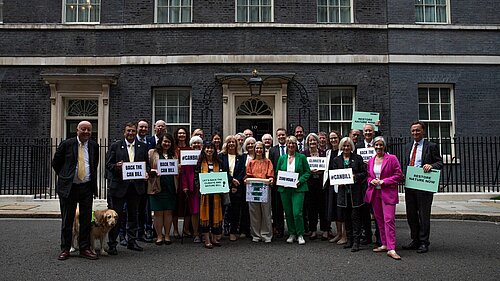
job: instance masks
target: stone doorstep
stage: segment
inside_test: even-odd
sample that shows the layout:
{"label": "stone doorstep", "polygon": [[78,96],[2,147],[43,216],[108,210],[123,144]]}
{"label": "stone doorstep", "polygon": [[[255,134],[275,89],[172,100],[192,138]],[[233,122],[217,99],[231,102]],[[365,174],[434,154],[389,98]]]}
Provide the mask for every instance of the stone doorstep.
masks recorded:
{"label": "stone doorstep", "polygon": [[24,205],[12,204],[8,204],[10,205],[6,205],[0,206],[0,210],[11,210],[26,211],[32,209],[33,209],[40,206],[41,205]]}

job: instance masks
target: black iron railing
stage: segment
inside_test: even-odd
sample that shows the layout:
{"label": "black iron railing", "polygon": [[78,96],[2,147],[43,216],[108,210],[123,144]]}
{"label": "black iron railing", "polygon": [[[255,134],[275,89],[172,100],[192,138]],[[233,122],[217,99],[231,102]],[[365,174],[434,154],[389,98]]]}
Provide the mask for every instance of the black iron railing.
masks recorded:
{"label": "black iron railing", "polygon": [[[437,140],[432,140],[440,145],[443,156],[444,167],[441,174],[440,185],[440,192],[500,192],[500,137],[458,137],[449,139]],[[51,162],[53,155],[60,140],[48,139],[5,139],[0,139],[0,195],[33,195],[37,198],[56,198],[55,186],[56,176],[51,167]],[[105,157],[109,144],[107,140],[101,140],[99,144],[100,150],[100,160],[98,180],[99,189],[98,198],[106,199],[107,189],[107,182],[104,169]],[[412,139],[399,137],[386,137],[389,152],[396,155],[403,166],[407,163],[409,155],[405,155],[405,145]],[[400,184],[400,191],[403,192],[403,184]]]}

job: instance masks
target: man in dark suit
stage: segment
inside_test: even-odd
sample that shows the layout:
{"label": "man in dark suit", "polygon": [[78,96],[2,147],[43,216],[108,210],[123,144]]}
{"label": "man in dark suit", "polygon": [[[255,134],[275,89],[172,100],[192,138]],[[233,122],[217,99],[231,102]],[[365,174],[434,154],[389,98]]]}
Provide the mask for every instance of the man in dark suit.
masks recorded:
{"label": "man in dark suit", "polygon": [[[149,205],[148,194],[143,194],[140,199],[138,211],[138,225],[139,223],[138,230],[137,239],[140,241],[149,243],[153,242],[153,231],[152,220],[151,209]],[[147,136],[149,129],[149,125],[148,121],[144,119],[140,119],[138,122],[138,132],[136,140],[143,143],[147,145]]]}
{"label": "man in dark suit", "polygon": [[[143,142],[136,141],[137,127],[136,123],[127,123],[124,132],[124,139],[118,141],[112,144],[108,152],[106,164],[106,168],[111,177],[111,181],[108,194],[110,204],[110,208],[121,214],[125,203],[127,204],[127,248],[131,250],[140,251],[144,249],[137,244],[138,216],[139,197],[146,193],[146,185],[147,173],[150,170],[148,158],[148,148]],[[145,162],[146,166],[146,170],[145,179],[123,180],[122,173],[122,166],[124,162]],[[117,255],[116,249],[118,233],[118,228],[116,225],[109,233],[109,247],[107,251],[110,255]]]}
{"label": "man in dark suit", "polygon": [[[367,203],[360,207],[361,224],[362,228],[361,245],[367,245],[372,243],[372,239],[373,235],[371,219],[371,204]],[[374,148],[374,142],[375,128],[373,124],[365,124],[363,128],[363,134],[364,138],[362,141],[358,141],[355,145],[355,149],[362,148]],[[365,193],[367,188],[368,184],[365,180],[362,184]],[[377,235],[377,240],[380,241],[379,237]],[[354,134],[356,133],[352,130],[351,130]]]}
{"label": "man in dark suit", "polygon": [[77,125],[77,137],[71,138],[61,142],[56,151],[51,165],[58,176],[56,191],[59,197],[62,220],[61,239],[61,252],[58,258],[60,260],[65,260],[69,258],[72,239],[72,231],[77,205],[79,205],[79,244],[80,256],[85,258],[94,260],[98,258],[91,248],[90,238],[92,211],[93,195],[97,195],[97,168],[99,161],[99,148],[97,143],[90,139],[92,128],[91,122],[83,121]]}
{"label": "man in dark suit", "polygon": [[[284,234],[284,212],[282,203],[280,195],[278,191],[276,186],[271,189],[272,210],[272,214],[273,226],[276,238],[283,238]],[[276,169],[279,157],[287,153],[286,143],[287,131],[283,128],[278,128],[276,131],[276,136],[278,140],[278,144],[269,149],[269,158],[273,165],[274,169]]]}
{"label": "man in dark suit", "polygon": [[147,144],[149,149],[153,149],[156,145],[158,141],[158,139],[166,133],[166,125],[165,121],[161,120],[159,120],[155,122],[154,129],[155,135],[147,137],[146,140]]}
{"label": "man in dark suit", "polygon": [[[416,249],[418,253],[424,253],[428,252],[430,229],[430,217],[433,198],[433,193],[409,188],[405,188],[405,196],[407,219],[410,228],[412,241],[407,245],[402,247],[405,249]],[[406,145],[405,155],[409,157],[407,162],[407,166],[413,166],[422,167],[424,172],[428,172],[432,169],[441,169],[443,166],[442,158],[440,154],[438,145],[423,139],[425,130],[425,124],[419,121],[417,121],[411,124],[411,134],[414,141]]]}

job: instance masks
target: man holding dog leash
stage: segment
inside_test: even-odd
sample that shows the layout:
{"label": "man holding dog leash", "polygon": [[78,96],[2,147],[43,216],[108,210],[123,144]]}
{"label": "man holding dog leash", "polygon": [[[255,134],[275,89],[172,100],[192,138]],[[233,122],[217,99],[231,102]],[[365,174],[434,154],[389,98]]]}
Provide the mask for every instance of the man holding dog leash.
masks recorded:
{"label": "man holding dog leash", "polygon": [[67,260],[70,256],[70,249],[72,245],[72,231],[77,205],[79,205],[79,242],[80,256],[92,260],[98,259],[97,255],[90,248],[90,238],[93,196],[97,194],[97,168],[99,160],[99,148],[97,143],[90,139],[92,131],[92,126],[90,122],[86,121],[81,121],[77,126],[77,136],[61,142],[57,149],[52,162],[52,166],[58,177],[56,187],[56,191],[59,197],[62,220],[61,235],[61,251],[58,258],[60,260]]}

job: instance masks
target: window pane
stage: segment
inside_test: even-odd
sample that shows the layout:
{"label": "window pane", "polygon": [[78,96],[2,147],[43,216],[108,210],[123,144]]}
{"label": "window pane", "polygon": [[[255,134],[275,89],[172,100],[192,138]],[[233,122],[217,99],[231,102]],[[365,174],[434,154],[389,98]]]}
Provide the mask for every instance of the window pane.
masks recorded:
{"label": "window pane", "polygon": [[349,23],[351,21],[350,18],[350,8],[341,8],[340,13],[340,21],[338,22],[345,23]]}
{"label": "window pane", "polygon": [[440,102],[439,97],[439,88],[430,88],[429,91],[429,95],[430,103],[438,103]]}
{"label": "window pane", "polygon": [[259,7],[252,6],[251,8],[250,6],[250,10],[249,21],[252,22],[258,22],[259,20]]}
{"label": "window pane", "polygon": [[339,15],[339,10],[338,8],[330,7],[329,10],[329,15],[330,19],[329,22],[337,23],[340,22]]}
{"label": "window pane", "polygon": [[182,17],[181,22],[191,22],[191,12],[189,8],[183,8],[182,11]]}
{"label": "window pane", "polygon": [[446,88],[442,88],[440,89],[441,91],[441,102],[444,103],[449,103],[451,102],[450,97],[450,89]]}
{"label": "window pane", "polygon": [[168,6],[168,0],[158,0],[158,6]]}
{"label": "window pane", "polygon": [[430,104],[430,120],[440,120],[440,118],[439,105],[435,104]]}
{"label": "window pane", "polygon": [[244,7],[238,7],[237,10],[237,22],[245,22],[247,21],[246,12],[246,8]]}
{"label": "window pane", "polygon": [[318,99],[318,103],[321,104],[328,104],[329,102],[329,96],[328,92],[326,92],[320,91]]}
{"label": "window pane", "polygon": [[318,6],[321,6],[319,5],[323,6],[327,4],[327,0],[318,0]]}
{"label": "window pane", "polygon": [[451,106],[448,104],[442,104],[441,107],[441,111],[442,117],[441,115],[441,120],[451,120]]}
{"label": "window pane", "polygon": [[447,21],[446,16],[446,7],[437,7],[436,10],[436,22],[445,22]]}
{"label": "window pane", "polygon": [[165,120],[166,112],[166,107],[155,107],[155,119],[153,120],[160,120],[158,119]]}
{"label": "window pane", "polygon": [[350,0],[340,0],[340,4],[341,6],[345,6],[349,7],[350,5]]}
{"label": "window pane", "polygon": [[170,6],[179,6],[180,4],[180,0],[170,0]]}
{"label": "window pane", "polygon": [[66,11],[66,22],[76,22],[77,18],[77,7],[75,6],[67,6]]}
{"label": "window pane", "polygon": [[352,95],[350,90],[343,90],[342,93],[342,103],[345,104],[352,104]]}
{"label": "window pane", "polygon": [[332,105],[331,108],[331,120],[341,120],[341,106],[339,105]]}
{"label": "window pane", "polygon": [[430,7],[426,6],[424,11],[425,15],[425,22],[433,22],[435,21],[434,8],[435,7]]}
{"label": "window pane", "polygon": [[332,93],[331,98],[331,103],[334,104],[341,104],[341,97],[340,92],[339,94],[336,90],[336,92]]}
{"label": "window pane", "polygon": [[178,96],[177,91],[171,91],[167,96],[167,106],[177,106],[178,104]]}
{"label": "window pane", "polygon": [[182,0],[182,5],[185,6],[186,6],[190,7],[191,5],[191,0]]}
{"label": "window pane", "polygon": [[353,108],[352,106],[344,106],[343,109],[343,119],[341,120],[352,120]]}
{"label": "window pane", "polygon": [[321,122],[323,123],[319,123],[319,131],[329,132],[330,130],[328,124],[329,123],[327,123]]}
{"label": "window pane", "polygon": [[178,23],[180,22],[179,18],[179,14],[180,8],[176,7],[170,7],[169,18],[169,23]]}
{"label": "window pane", "polygon": [[430,119],[429,118],[428,113],[428,109],[426,104],[420,104],[419,107],[419,119],[426,120]]}
{"label": "window pane", "polygon": [[444,122],[440,124],[441,130],[441,137],[443,138],[447,138],[451,137],[450,132],[450,123],[446,123]]}
{"label": "window pane", "polygon": [[428,103],[427,92],[427,88],[420,88],[418,89],[419,99],[419,103]]}
{"label": "window pane", "polygon": [[89,20],[89,10],[84,6],[80,6],[78,9],[78,22],[88,22]]}
{"label": "window pane", "polygon": [[327,105],[320,105],[319,108],[319,119],[322,120],[330,120],[329,111],[329,106]]}
{"label": "window pane", "polygon": [[446,0],[436,0],[436,4],[441,5],[446,5]]}
{"label": "window pane", "polygon": [[428,134],[429,138],[439,138],[439,123],[428,123],[428,130],[429,130]]}
{"label": "window pane", "polygon": [[318,7],[318,22],[327,22],[327,8],[325,7]]}
{"label": "window pane", "polygon": [[180,107],[179,110],[179,118],[178,123],[190,123],[189,116],[189,111],[190,113],[189,107]]}
{"label": "window pane", "polygon": [[270,9],[266,7],[265,7],[263,8],[262,9],[262,17],[261,22],[272,22],[271,15],[271,9]]}
{"label": "window pane", "polygon": [[416,22],[424,22],[424,17],[423,8],[422,6],[418,6],[417,8],[416,6]]}
{"label": "window pane", "polygon": [[179,94],[179,106],[189,106],[190,104],[190,92],[188,91],[180,91]]}
{"label": "window pane", "polygon": [[91,12],[91,16],[90,21],[93,22],[99,22],[100,7],[98,6],[92,6]]}

